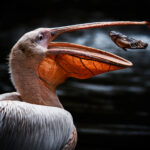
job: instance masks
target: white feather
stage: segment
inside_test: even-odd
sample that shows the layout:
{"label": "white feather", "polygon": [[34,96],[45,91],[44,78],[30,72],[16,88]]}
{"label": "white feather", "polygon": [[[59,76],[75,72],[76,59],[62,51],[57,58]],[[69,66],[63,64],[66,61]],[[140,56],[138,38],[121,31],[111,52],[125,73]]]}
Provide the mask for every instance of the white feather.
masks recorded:
{"label": "white feather", "polygon": [[14,150],[58,150],[62,149],[67,142],[68,142],[72,135],[73,129],[74,129],[73,120],[71,114],[67,111],[63,109],[55,107],[44,106],[26,103],[25,102],[13,101],[1,101],[0,104],[0,147],[7,150],[9,149]]}

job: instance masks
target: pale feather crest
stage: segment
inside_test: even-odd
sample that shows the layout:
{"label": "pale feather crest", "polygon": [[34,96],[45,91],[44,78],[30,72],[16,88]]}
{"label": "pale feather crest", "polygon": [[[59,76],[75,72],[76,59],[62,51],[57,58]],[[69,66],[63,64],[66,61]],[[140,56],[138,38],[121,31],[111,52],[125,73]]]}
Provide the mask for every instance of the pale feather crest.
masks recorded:
{"label": "pale feather crest", "polygon": [[15,101],[1,101],[0,104],[0,149],[11,150],[59,150],[63,148],[68,142],[72,135],[74,128],[73,122],[71,114],[67,111],[63,109],[55,107],[43,106],[31,104],[23,102]]}

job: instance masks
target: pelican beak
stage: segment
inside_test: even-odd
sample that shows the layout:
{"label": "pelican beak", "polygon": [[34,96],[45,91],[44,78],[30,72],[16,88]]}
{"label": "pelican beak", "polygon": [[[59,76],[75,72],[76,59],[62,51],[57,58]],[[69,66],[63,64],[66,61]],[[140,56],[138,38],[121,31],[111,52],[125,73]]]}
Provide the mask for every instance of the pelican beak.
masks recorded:
{"label": "pelican beak", "polygon": [[[91,77],[102,73],[111,71],[125,68],[133,66],[131,62],[123,58],[111,53],[102,50],[84,46],[70,43],[66,43],[52,42],[52,40],[56,38],[59,35],[66,32],[70,32],[83,29],[95,28],[109,26],[133,25],[144,25],[148,23],[144,21],[142,22],[136,22],[124,21],[122,22],[101,22],[82,24],[75,25],[62,27],[52,28],[50,29],[51,35],[51,39],[49,43],[47,52],[47,56],[45,59],[41,64],[39,68],[42,70],[40,74],[45,78],[45,74],[49,74],[49,76],[51,76],[55,74],[55,76],[62,76],[60,77],[64,78],[59,80],[63,80],[69,77],[73,77],[81,79],[86,79]],[[46,67],[50,69],[44,69],[44,66],[48,66]],[[55,72],[51,73],[49,73],[53,70],[55,70]],[[47,65],[51,63],[52,65],[53,63],[53,68],[51,65]],[[50,80],[48,76],[46,80]]]}

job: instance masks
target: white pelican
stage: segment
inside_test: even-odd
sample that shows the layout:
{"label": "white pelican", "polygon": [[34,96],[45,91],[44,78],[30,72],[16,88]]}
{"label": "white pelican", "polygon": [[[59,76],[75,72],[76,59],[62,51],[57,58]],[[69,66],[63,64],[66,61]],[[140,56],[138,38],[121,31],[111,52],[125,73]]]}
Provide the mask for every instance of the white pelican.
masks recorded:
{"label": "white pelican", "polygon": [[81,79],[86,79],[101,73],[121,69],[132,66],[132,63],[116,55],[97,49],[70,43],[66,43],[52,42],[52,40],[62,33],[81,29],[94,28],[108,26],[131,25],[143,25],[148,23],[146,22],[136,22],[124,21],[120,22],[99,22],[62,27],[52,28],[40,28],[33,31],[29,32],[22,36],[14,46],[11,51],[9,59],[9,65],[11,78],[17,92],[8,93],[0,95],[0,150],[74,150],[77,140],[77,134],[71,114],[63,108],[56,94],[56,87],[63,82],[69,77],[73,77]]}

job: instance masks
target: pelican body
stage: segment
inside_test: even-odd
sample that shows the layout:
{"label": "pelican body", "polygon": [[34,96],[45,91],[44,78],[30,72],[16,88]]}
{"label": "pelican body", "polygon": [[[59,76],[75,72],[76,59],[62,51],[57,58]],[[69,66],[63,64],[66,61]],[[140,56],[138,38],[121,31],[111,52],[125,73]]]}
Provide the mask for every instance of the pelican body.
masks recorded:
{"label": "pelican body", "polygon": [[10,53],[9,62],[9,69],[12,82],[17,92],[7,93],[0,95],[0,150],[74,150],[77,142],[77,132],[71,115],[68,111],[64,109],[56,94],[56,87],[70,77],[81,79],[86,79],[102,73],[125,68],[132,66],[131,62],[114,54],[101,50],[93,48],[70,43],[52,42],[57,36],[63,33],[83,29],[103,27],[107,26],[136,25],[144,25],[148,22],[138,22],[122,21],[118,22],[98,22],[61,27],[51,28],[40,28],[23,35],[13,47]]}

